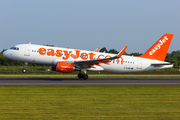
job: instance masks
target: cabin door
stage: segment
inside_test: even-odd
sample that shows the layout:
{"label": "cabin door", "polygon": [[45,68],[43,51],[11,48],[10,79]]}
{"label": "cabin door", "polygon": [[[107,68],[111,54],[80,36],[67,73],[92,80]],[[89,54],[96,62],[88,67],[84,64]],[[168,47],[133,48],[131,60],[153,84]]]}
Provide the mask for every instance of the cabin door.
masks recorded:
{"label": "cabin door", "polygon": [[30,44],[25,46],[25,50],[24,55],[26,56],[30,56]]}

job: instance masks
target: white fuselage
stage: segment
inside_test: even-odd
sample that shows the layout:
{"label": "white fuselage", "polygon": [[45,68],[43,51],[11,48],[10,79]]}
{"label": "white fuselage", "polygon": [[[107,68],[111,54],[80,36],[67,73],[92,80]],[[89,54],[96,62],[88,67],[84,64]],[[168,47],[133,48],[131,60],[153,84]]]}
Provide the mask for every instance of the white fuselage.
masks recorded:
{"label": "white fuselage", "polygon": [[[52,47],[39,45],[29,44],[19,44],[21,45],[17,45],[14,47],[19,49],[9,49],[4,52],[3,55],[8,58],[14,60],[24,62],[39,64],[54,66],[56,65],[58,61],[74,63],[72,62],[76,61],[89,60],[106,58],[116,56],[116,54],[111,54],[107,53],[97,52],[83,50],[71,49],[56,47]],[[100,66],[96,66],[95,68],[90,68],[86,70],[102,71],[101,70],[109,72],[120,73],[126,73],[137,72],[155,70],[174,67],[172,66],[174,65],[166,65],[154,66],[151,64],[162,63],[169,63],[167,62],[157,60],[149,59],[138,57],[123,55],[122,54],[121,58],[117,59],[111,61],[110,64],[101,63]]]}

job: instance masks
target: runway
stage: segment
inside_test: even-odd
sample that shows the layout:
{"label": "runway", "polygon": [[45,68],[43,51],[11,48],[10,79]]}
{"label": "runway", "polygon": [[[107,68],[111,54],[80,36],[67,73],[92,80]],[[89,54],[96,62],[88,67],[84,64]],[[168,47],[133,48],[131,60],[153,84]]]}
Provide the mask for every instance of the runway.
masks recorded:
{"label": "runway", "polygon": [[77,78],[0,78],[0,85],[11,86],[15,86],[40,85],[180,85],[180,78],[90,78],[87,80],[80,79],[80,80]]}

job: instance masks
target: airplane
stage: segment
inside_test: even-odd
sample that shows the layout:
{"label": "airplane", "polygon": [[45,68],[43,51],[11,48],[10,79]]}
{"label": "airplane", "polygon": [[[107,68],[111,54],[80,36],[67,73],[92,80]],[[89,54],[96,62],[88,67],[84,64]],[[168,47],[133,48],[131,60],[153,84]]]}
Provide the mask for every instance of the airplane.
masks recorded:
{"label": "airplane", "polygon": [[147,71],[163,69],[168,68],[172,68],[173,64],[164,61],[172,39],[174,34],[170,34],[166,33],[151,47],[146,51],[143,55],[135,57],[136,56],[131,56],[123,55],[127,47],[126,45],[118,54],[114,54],[98,52],[99,47],[94,51],[81,50],[77,49],[73,49],[57,47],[53,47],[40,45],[30,44],[32,43],[26,44],[22,44],[16,45],[7,50],[3,52],[3,54],[6,58],[17,61],[25,62],[25,67],[23,70],[24,74],[26,71],[26,67],[28,63],[33,63],[38,64],[49,65],[51,66],[51,70],[54,71],[65,73],[70,73],[74,71],[79,71],[78,78],[80,79],[84,79],[84,80],[88,79],[87,71],[103,71],[115,73],[130,73]]}

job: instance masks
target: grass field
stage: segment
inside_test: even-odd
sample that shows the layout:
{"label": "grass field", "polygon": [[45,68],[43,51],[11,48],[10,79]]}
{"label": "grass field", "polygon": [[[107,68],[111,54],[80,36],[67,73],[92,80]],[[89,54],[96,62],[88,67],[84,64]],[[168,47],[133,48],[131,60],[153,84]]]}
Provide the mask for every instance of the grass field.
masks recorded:
{"label": "grass field", "polygon": [[[142,77],[152,77],[163,78],[167,77],[165,78],[169,77],[168,78],[176,77],[180,77],[180,74],[89,74],[89,76],[88,74],[89,78],[100,77],[117,77],[121,78],[128,77],[135,77],[133,78]],[[40,75],[36,74],[35,75],[31,74],[0,74],[0,77],[29,77],[33,78],[31,77],[46,78],[52,78],[56,77],[63,78],[77,78],[77,74],[38,74]]]}
{"label": "grass field", "polygon": [[[59,75],[59,74],[63,75],[63,73],[52,71],[50,70],[50,66],[35,66],[37,67],[32,66],[28,66],[27,69],[27,74],[55,74]],[[0,66],[0,75],[3,74],[22,74],[22,69],[24,69],[24,66]],[[135,75],[138,74],[180,74],[180,68],[173,68],[169,69],[165,69],[153,71],[148,71],[144,72],[134,73]],[[92,71],[88,71],[88,74],[98,74],[99,72]],[[73,71],[75,72],[71,73],[72,74],[78,74],[78,71]],[[106,72],[105,72],[101,72],[101,74],[110,74]]]}
{"label": "grass field", "polygon": [[131,120],[131,119],[142,120],[149,120],[153,119],[158,120],[180,120],[180,86],[176,85],[172,86],[159,85],[155,86],[148,86],[144,85],[138,86],[127,86],[122,86],[0,86],[0,120],[9,119],[35,119],[42,120],[57,119],[73,119],[77,120],[82,119],[88,120],[92,119],[101,120],[103,119],[108,120],[126,119]]}

